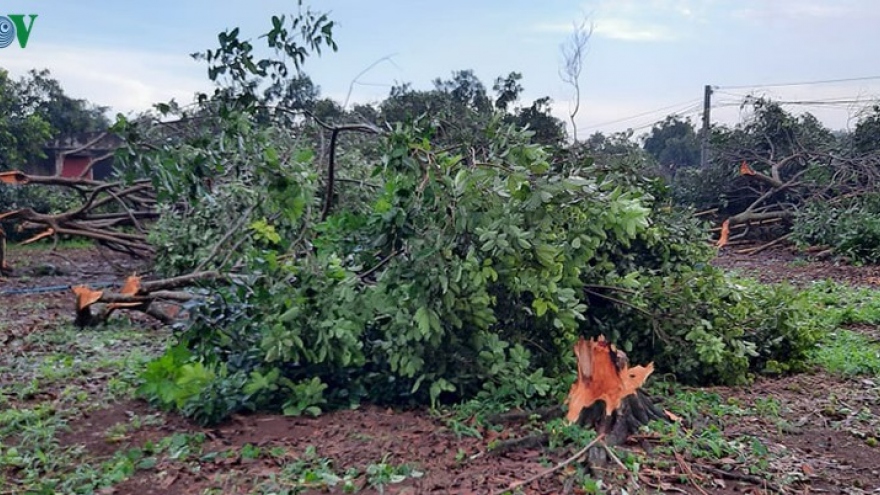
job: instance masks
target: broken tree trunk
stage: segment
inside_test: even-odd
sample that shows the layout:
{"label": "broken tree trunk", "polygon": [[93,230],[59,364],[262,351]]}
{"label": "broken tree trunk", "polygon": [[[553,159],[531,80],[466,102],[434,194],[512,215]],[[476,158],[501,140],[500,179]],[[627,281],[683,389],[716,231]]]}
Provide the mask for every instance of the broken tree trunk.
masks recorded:
{"label": "broken tree trunk", "polygon": [[[678,417],[671,413],[658,409],[647,394],[639,388],[653,371],[653,365],[629,367],[626,355],[605,340],[603,335],[596,339],[586,340],[582,336],[574,346],[578,369],[577,379],[571,387],[566,402],[568,406],[567,418],[569,422],[596,429],[597,437],[569,458],[527,479],[509,484],[505,491],[513,492],[544,476],[550,475],[587,455],[590,467],[599,467],[607,464],[611,458],[626,471],[625,467],[608,446],[622,444],[642,426],[653,420],[663,420],[678,421]],[[492,451],[505,451],[522,446],[529,446],[546,441],[548,435],[540,434],[504,442]],[[521,413],[507,413],[501,419],[513,419],[524,415]],[[554,416],[556,411],[552,408],[546,411],[548,416]]]}
{"label": "broken tree trunk", "polygon": [[[653,371],[653,365],[629,367],[626,355],[601,337],[597,339],[586,340],[581,337],[574,347],[578,365],[578,376],[569,393],[567,418],[570,422],[595,429],[598,434],[604,437],[605,444],[616,445],[624,443],[628,437],[638,432],[639,428],[656,419],[671,419],[667,414],[657,408],[647,394],[639,388]],[[593,448],[588,453],[592,465],[607,463],[607,448]]]}
{"label": "broken tree trunk", "polygon": [[9,274],[11,271],[7,261],[7,255],[6,234],[2,226],[0,226],[0,276]]}
{"label": "broken tree trunk", "polygon": [[[181,288],[194,285],[200,282],[215,280],[225,277],[216,271],[207,271],[194,273],[178,277],[141,283],[140,277],[133,275],[128,277],[120,290],[116,292],[94,290],[84,285],[75,286],[70,289],[76,296],[76,313],[75,324],[80,327],[96,326],[107,321],[111,314],[118,309],[134,310],[142,312],[168,325],[174,322],[174,317],[155,307],[154,302],[166,302],[178,305],[198,297],[188,292],[175,290]],[[94,314],[93,309],[97,310]]]}

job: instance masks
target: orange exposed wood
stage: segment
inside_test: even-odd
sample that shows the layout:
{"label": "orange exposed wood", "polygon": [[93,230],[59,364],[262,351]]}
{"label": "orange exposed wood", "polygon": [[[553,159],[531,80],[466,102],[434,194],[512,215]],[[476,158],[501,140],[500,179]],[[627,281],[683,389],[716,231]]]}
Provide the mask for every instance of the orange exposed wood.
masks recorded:
{"label": "orange exposed wood", "polygon": [[125,281],[120,291],[121,294],[133,296],[139,292],[141,288],[141,277],[134,275],[130,275]]}
{"label": "orange exposed wood", "polygon": [[575,344],[574,349],[578,364],[578,376],[571,388],[568,397],[569,408],[567,417],[570,422],[577,422],[583,409],[589,407],[599,400],[605,402],[605,415],[610,415],[619,408],[623,399],[628,396],[636,393],[653,370],[653,363],[643,366],[630,367],[625,364],[619,365],[621,354],[601,336],[597,339],[586,340],[582,338]]}
{"label": "orange exposed wood", "polygon": [[84,310],[101,299],[103,295],[103,291],[99,291],[93,290],[83,285],[72,287],[72,290],[76,296],[76,307],[78,311]]}
{"label": "orange exposed wood", "polygon": [[51,228],[47,229],[47,230],[32,237],[31,238],[21,242],[22,245],[30,244],[44,238],[54,235],[55,230]]}
{"label": "orange exposed wood", "polygon": [[7,217],[14,216],[22,212],[23,210],[18,209],[20,210],[15,210],[0,214],[0,220],[1,220]]}
{"label": "orange exposed wood", "polygon": [[0,182],[19,185],[20,184],[24,184],[28,182],[28,178],[27,175],[19,171],[9,171],[5,172],[0,172]]}
{"label": "orange exposed wood", "polygon": [[[131,296],[136,296],[141,289],[141,277],[134,275],[130,275],[125,281],[119,293],[122,295]],[[147,303],[141,301],[136,302],[115,302],[108,305],[107,310],[110,311],[117,309],[128,308],[133,308],[145,306]]]}
{"label": "orange exposed wood", "polygon": [[750,168],[746,161],[743,161],[740,166],[739,173],[740,171],[740,175],[748,175],[752,176],[756,175],[756,172]]}
{"label": "orange exposed wood", "polygon": [[716,244],[716,246],[720,248],[724,246],[728,243],[729,239],[730,230],[729,223],[729,219],[724,221],[722,225],[720,237]]}

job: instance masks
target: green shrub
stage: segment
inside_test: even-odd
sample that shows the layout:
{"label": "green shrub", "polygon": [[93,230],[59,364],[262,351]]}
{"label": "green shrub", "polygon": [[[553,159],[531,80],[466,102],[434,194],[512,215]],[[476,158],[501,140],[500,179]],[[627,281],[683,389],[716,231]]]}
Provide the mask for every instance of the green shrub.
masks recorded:
{"label": "green shrub", "polygon": [[813,201],[799,212],[792,229],[793,239],[801,245],[821,245],[833,247],[838,254],[845,256],[858,263],[877,264],[880,260],[880,194],[873,193],[835,202],[823,201]]}

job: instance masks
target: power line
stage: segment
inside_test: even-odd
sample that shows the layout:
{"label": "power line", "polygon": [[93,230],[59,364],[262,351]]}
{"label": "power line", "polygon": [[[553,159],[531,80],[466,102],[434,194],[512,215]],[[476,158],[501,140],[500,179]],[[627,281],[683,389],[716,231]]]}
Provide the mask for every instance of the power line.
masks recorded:
{"label": "power line", "polygon": [[[692,109],[675,113],[666,116],[685,117],[699,115],[702,111],[702,106],[701,104]],[[664,121],[666,117],[663,119],[657,120],[650,123],[634,127],[628,129],[634,132],[650,128]]]}
{"label": "power line", "polygon": [[[815,100],[805,100],[806,103],[824,103],[828,102],[832,103],[839,102],[858,103],[866,101],[874,101],[876,97],[863,94],[855,95],[839,95],[831,97],[814,99]],[[717,93],[742,99],[744,101],[752,100],[766,97],[766,93],[760,96],[753,94],[744,94],[718,90]],[[800,103],[800,101],[788,101],[782,100],[772,95],[766,98],[774,102],[781,103]]]}
{"label": "power line", "polygon": [[860,77],[822,80],[798,82],[768,84],[746,85],[722,86],[716,86],[715,89],[736,89],[759,88],[793,86],[813,85],[860,81],[875,80],[880,80],[880,76],[866,76]]}
{"label": "power line", "polygon": [[[694,99],[679,103],[666,106],[626,117],[584,127],[583,130],[591,130],[636,119],[672,109],[678,110],[668,114],[661,119],[630,127],[631,130],[636,131],[648,128],[664,121],[667,117],[674,116],[682,117],[699,114],[702,110],[701,99]],[[880,80],[880,76],[871,76],[867,77],[850,78],[794,83],[742,86],[714,86],[713,89],[719,89],[718,93],[738,98],[739,100],[725,100],[712,102],[711,108],[725,108],[741,106],[750,99],[756,99],[755,95],[729,92],[720,89],[741,89],[792,86],[841,82],[871,80]],[[846,106],[871,103],[875,99],[862,95],[844,96],[830,97],[826,99],[804,100],[771,100],[782,105],[823,107]]]}
{"label": "power line", "polygon": [[816,100],[794,101],[785,101],[781,100],[776,102],[783,105],[794,105],[817,106],[827,106],[844,105],[863,104],[872,100],[856,99],[841,99],[839,100]]}
{"label": "power line", "polygon": [[583,130],[588,130],[606,126],[609,125],[624,122],[657,113],[663,111],[675,108],[679,108],[686,105],[686,108],[690,108],[695,103],[699,101],[699,99],[692,99],[687,101],[671,105],[653,110],[630,116],[584,127]]}

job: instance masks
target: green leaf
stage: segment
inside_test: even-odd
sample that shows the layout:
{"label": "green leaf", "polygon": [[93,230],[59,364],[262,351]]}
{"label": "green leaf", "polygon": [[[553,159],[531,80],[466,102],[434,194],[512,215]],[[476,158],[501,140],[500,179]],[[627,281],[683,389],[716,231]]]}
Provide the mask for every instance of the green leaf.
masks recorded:
{"label": "green leaf", "polygon": [[426,337],[430,333],[431,327],[430,319],[429,314],[429,310],[425,307],[421,307],[415,312],[414,318],[418,326],[419,330],[422,335]]}

